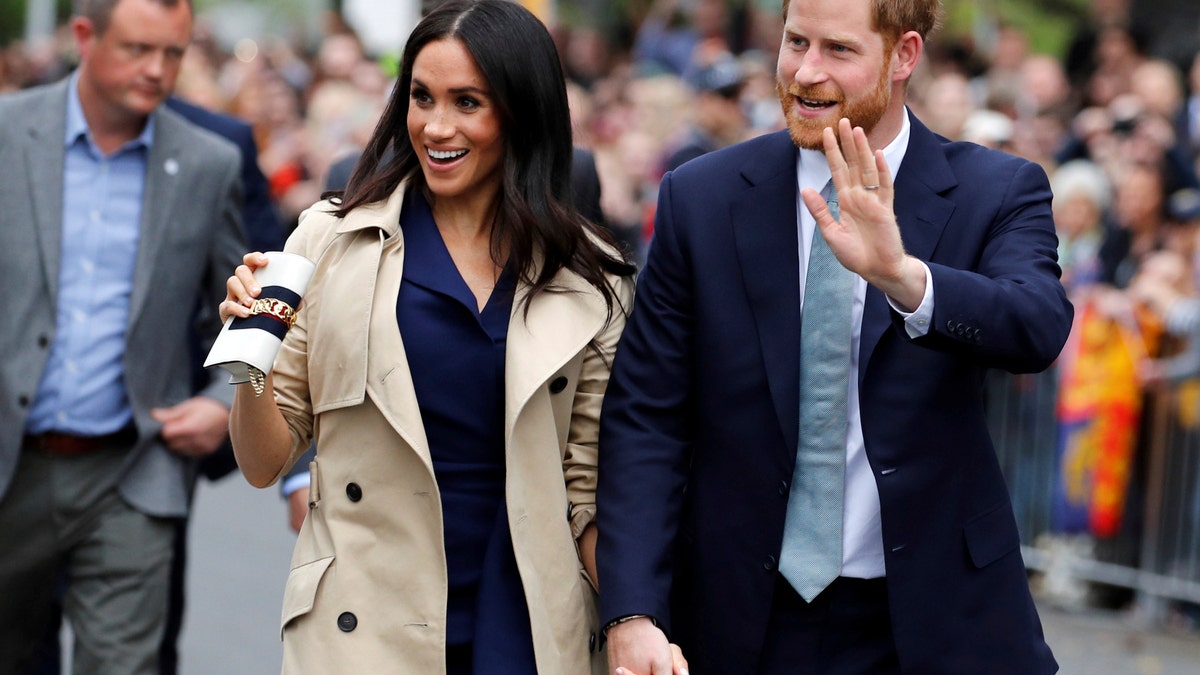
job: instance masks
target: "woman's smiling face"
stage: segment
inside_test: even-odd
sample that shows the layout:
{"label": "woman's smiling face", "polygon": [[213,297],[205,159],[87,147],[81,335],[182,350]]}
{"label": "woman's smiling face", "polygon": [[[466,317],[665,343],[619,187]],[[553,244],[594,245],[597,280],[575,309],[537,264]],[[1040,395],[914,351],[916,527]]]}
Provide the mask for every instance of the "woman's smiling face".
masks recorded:
{"label": "woman's smiling face", "polygon": [[421,49],[413,63],[407,126],[411,142],[418,157],[427,184],[435,199],[480,199],[490,203],[500,188],[505,149],[500,114],[492,97],[489,85],[463,43],[456,39],[450,38],[431,42]]}

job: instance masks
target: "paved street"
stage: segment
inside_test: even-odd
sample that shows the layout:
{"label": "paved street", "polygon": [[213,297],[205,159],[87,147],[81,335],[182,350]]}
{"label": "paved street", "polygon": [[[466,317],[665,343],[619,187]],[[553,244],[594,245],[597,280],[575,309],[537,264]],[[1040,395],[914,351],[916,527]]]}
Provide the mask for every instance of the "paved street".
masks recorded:
{"label": "paved street", "polygon": [[1200,635],[1161,631],[1148,631],[1138,627],[1134,619],[1108,611],[1067,612],[1043,606],[1040,611],[1048,641],[1055,653],[1064,675],[1195,675],[1200,672]]}
{"label": "paved street", "polygon": [[279,623],[283,592],[295,536],[287,526],[286,507],[276,487],[261,490],[251,487],[237,472],[215,483],[203,481],[198,488],[191,527],[187,605],[180,651],[181,675],[254,675],[279,673],[281,662]]}
{"label": "paved street", "polygon": [[[215,484],[203,482],[198,493],[192,527],[192,553],[189,581],[189,602],[181,649],[182,675],[253,675],[278,673],[281,655],[278,627],[283,585],[287,574],[293,538],[286,526],[285,507],[276,489],[255,490],[236,474]],[[1200,672],[1200,635],[1146,632],[1122,615],[1098,611],[1073,614],[1043,606],[1042,615],[1048,639],[1066,675],[1195,675]]]}

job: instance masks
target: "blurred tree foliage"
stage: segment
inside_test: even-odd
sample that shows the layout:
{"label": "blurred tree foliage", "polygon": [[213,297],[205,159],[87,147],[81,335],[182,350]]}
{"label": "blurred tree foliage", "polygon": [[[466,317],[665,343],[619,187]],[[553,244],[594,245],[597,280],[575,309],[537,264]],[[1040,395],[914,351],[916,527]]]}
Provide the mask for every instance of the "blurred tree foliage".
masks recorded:
{"label": "blurred tree foliage", "polygon": [[[26,7],[30,0],[0,0],[0,46],[5,45],[23,38],[26,25]],[[71,0],[53,0],[55,7],[56,23],[61,23],[67,20],[71,13]]]}
{"label": "blurred tree foliage", "polygon": [[1021,29],[1028,37],[1031,50],[1038,53],[1045,53],[1061,57],[1079,25],[1085,22],[1089,14],[1090,0],[943,0],[946,7],[946,22],[943,35],[955,37],[971,36],[978,37],[991,31],[998,25],[1009,25]]}

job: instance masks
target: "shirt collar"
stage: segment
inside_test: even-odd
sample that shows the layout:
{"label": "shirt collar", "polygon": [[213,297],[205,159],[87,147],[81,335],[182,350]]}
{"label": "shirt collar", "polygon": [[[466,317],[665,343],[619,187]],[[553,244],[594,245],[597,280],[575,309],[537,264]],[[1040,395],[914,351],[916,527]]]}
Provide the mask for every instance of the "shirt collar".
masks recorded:
{"label": "shirt collar", "polygon": [[[82,136],[86,138],[89,145],[93,145],[88,124],[83,112],[78,92],[79,73],[78,68],[70,77],[68,88],[66,121],[64,146],[69,147]],[[151,114],[138,137],[125,145],[122,149],[138,147],[144,147],[148,149],[152,146],[155,114]]]}

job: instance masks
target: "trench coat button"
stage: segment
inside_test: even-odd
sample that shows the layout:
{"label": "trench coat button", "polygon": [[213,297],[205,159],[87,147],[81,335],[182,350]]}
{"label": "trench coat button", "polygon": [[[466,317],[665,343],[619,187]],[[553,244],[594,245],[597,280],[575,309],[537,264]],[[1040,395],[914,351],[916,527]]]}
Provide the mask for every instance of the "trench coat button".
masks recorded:
{"label": "trench coat button", "polygon": [[337,624],[339,629],[344,632],[350,632],[356,629],[357,623],[357,617],[351,612],[342,612],[337,619]]}
{"label": "trench coat button", "polygon": [[596,649],[597,636],[595,632],[591,632],[589,640],[589,653],[594,653]]}
{"label": "trench coat button", "polygon": [[349,482],[346,487],[346,493],[351,502],[357,502],[361,500],[362,496],[362,489],[356,482]]}
{"label": "trench coat button", "polygon": [[49,337],[43,334],[38,336],[37,343],[40,348],[45,348],[49,346],[50,342]]}
{"label": "trench coat button", "polygon": [[552,394],[557,394],[561,392],[566,388],[568,381],[565,376],[561,376],[552,380],[549,386],[549,389]]}
{"label": "trench coat button", "polygon": [[30,398],[26,395],[23,394],[19,396],[17,401],[19,406],[23,408],[28,407],[30,403]]}
{"label": "trench coat button", "polygon": [[780,496],[788,497],[789,493],[789,485],[787,480],[781,480],[778,486],[777,491]]}
{"label": "trench coat button", "polygon": [[762,565],[764,570],[768,572],[774,571],[776,564],[776,560],[774,556],[768,555],[764,560]]}

